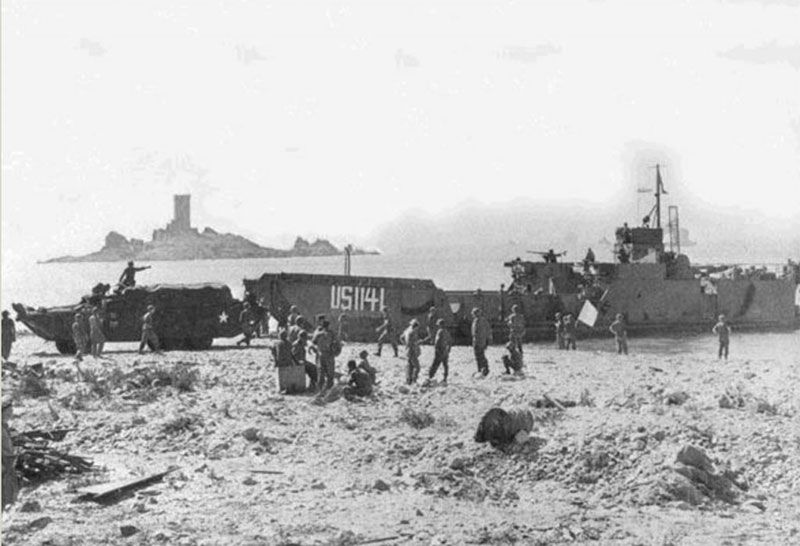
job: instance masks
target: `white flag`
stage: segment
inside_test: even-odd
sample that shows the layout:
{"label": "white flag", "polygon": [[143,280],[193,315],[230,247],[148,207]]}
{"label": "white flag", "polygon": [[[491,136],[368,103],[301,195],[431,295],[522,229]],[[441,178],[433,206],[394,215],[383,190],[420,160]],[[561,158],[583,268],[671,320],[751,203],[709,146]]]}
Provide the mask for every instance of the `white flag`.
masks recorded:
{"label": "white flag", "polygon": [[597,309],[587,300],[584,304],[577,319],[590,327],[594,327],[594,325],[597,319],[598,313]]}

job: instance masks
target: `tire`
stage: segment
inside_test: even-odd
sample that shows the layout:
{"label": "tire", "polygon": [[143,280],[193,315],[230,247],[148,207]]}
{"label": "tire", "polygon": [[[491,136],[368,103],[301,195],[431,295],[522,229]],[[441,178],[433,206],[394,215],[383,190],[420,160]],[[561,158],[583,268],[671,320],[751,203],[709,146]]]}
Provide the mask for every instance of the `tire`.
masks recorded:
{"label": "tire", "polygon": [[73,355],[77,353],[77,348],[73,340],[55,340],[56,347],[60,354],[67,355]]}

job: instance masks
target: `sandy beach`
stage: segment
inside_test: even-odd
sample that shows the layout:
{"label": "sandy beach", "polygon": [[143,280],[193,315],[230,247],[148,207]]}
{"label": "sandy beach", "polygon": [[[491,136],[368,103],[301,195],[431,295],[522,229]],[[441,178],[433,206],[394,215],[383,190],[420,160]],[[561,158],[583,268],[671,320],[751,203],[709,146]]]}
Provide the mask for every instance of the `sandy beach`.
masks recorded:
{"label": "sandy beach", "polygon": [[[316,404],[310,395],[279,395],[266,339],[255,340],[253,347],[239,349],[223,339],[212,351],[139,356],[128,343],[109,346],[108,361],[86,360],[80,369],[93,380],[80,380],[71,358],[58,355],[51,344],[23,335],[11,355],[19,370],[41,363],[47,395],[30,397],[15,373],[4,370],[3,392],[16,393],[14,430],[74,428],[55,448],[92,458],[95,470],[23,488],[19,501],[3,515],[3,544],[346,545],[386,539],[382,544],[618,544],[623,545],[787,544],[800,542],[800,379],[798,372],[800,336],[795,333],[735,336],[729,363],[716,361],[714,339],[631,340],[631,356],[617,357],[606,339],[581,344],[578,351],[562,352],[541,344],[525,346],[526,377],[503,377],[499,345],[488,350],[491,372],[487,379],[474,379],[475,364],[469,347],[453,348],[449,385],[403,387],[405,361],[386,352],[369,358],[379,371],[380,385],[372,400]],[[529,439],[502,452],[472,439],[483,412],[493,407],[530,409],[535,424]],[[158,472],[177,466],[162,480],[106,504],[77,500],[84,487]],[[689,488],[675,456],[688,445],[706,454],[711,466]],[[159,370],[181,370],[179,385],[131,381]],[[352,344],[337,358],[337,372],[364,346]],[[545,395],[570,404],[565,409],[538,407]],[[433,355],[428,345],[422,352],[423,378]]]}

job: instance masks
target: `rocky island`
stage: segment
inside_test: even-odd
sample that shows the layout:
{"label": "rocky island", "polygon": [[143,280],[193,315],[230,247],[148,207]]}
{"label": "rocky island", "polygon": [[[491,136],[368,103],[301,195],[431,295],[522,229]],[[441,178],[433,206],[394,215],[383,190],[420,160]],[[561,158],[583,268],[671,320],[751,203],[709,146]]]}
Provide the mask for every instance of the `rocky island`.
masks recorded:
{"label": "rocky island", "polygon": [[[219,233],[208,226],[202,231],[191,227],[190,216],[190,195],[174,195],[174,219],[164,228],[154,230],[151,242],[127,237],[114,231],[107,233],[104,246],[98,251],[81,256],[63,256],[48,260],[44,263],[91,262],[107,262],[133,260],[147,261],[264,258],[313,257],[341,255],[345,252],[324,239],[320,239],[310,242],[299,236],[291,249],[279,249],[264,247],[242,236],[228,233]],[[367,251],[358,248],[350,250],[352,255],[378,254],[378,251]]]}

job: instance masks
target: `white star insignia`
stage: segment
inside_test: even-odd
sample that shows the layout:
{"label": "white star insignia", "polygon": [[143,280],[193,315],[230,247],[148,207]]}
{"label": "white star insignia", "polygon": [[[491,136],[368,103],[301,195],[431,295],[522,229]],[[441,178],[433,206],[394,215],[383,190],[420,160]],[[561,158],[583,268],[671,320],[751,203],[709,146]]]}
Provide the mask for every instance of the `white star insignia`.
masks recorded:
{"label": "white star insignia", "polygon": [[227,323],[229,317],[228,316],[224,310],[219,316],[219,320],[220,324],[225,323]]}

